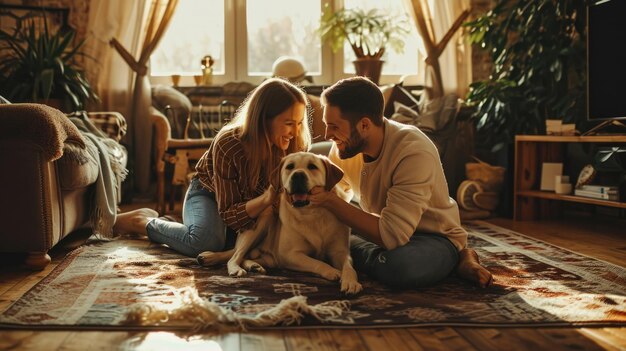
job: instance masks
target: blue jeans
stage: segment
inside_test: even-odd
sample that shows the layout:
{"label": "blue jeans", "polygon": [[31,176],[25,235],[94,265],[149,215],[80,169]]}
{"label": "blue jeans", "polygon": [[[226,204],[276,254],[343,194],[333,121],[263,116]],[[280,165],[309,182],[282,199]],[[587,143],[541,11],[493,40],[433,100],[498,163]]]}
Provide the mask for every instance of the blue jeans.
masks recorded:
{"label": "blue jeans", "polygon": [[234,245],[234,239],[230,239],[234,235],[234,231],[230,230],[219,215],[214,194],[205,189],[197,179],[193,178],[186,194],[183,206],[183,224],[155,218],[146,225],[148,236],[151,241],[167,245],[171,248],[187,256],[194,257],[204,251],[222,251],[229,245]]}
{"label": "blue jeans", "polygon": [[458,250],[446,237],[436,234],[415,232],[407,244],[391,250],[387,250],[356,235],[351,235],[350,240],[351,254],[356,270],[364,273],[388,286],[402,288],[413,288],[430,286],[444,279],[451,273],[458,263]]}

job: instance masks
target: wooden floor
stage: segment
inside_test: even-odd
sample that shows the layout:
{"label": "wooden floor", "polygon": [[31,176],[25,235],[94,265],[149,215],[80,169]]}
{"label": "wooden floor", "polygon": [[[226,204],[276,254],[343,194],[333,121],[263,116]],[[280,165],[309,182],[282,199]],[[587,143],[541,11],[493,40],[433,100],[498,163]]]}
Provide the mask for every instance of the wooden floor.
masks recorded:
{"label": "wooden floor", "polygon": [[[0,330],[0,350],[174,350],[384,350],[552,350],[626,350],[626,328],[493,328],[439,327],[435,328],[409,328],[362,330],[302,330],[231,333],[223,335],[199,335],[191,337],[178,336],[169,332],[129,332]],[[623,225],[603,221],[579,220],[532,222],[515,222],[505,219],[494,219],[490,222],[569,249],[622,266],[626,268],[626,231]],[[44,271],[35,273],[26,271],[12,263],[16,257],[1,257],[0,263],[0,311],[4,309],[50,272],[61,260],[67,248],[55,248],[52,253],[53,261]],[[71,247],[74,243],[66,243]]]}

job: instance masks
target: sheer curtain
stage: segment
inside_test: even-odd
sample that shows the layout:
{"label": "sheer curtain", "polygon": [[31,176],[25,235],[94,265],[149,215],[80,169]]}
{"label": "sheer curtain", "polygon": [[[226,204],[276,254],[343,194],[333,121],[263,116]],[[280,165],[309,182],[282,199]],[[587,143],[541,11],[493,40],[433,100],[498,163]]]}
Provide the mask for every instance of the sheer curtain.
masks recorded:
{"label": "sheer curtain", "polygon": [[131,123],[129,123],[129,133],[132,139],[133,170],[136,190],[142,193],[148,192],[150,181],[150,162],[152,146],[152,129],[150,123],[151,89],[148,77],[148,63],[150,57],[168,26],[179,0],[151,0],[142,41],[141,49],[137,60],[116,37],[111,40],[111,44],[135,73],[135,81],[133,89]]}
{"label": "sheer curtain", "polygon": [[101,109],[121,112],[129,121],[132,112],[131,103],[133,83],[133,72],[118,54],[111,49],[109,42],[114,36],[124,45],[130,48],[132,52],[137,52],[139,48],[139,39],[141,31],[141,21],[136,19],[143,17],[146,1],[110,0],[91,0],[87,30],[87,39],[85,43],[85,53],[94,59],[85,59],[85,68],[91,82],[102,100]]}
{"label": "sheer curtain", "polygon": [[152,127],[150,123],[151,89],[147,75],[149,58],[167,28],[179,0],[92,0],[89,24],[90,42],[88,54],[97,60],[87,68],[102,100],[102,108],[122,112],[128,121],[128,131],[125,142],[129,150],[129,164],[133,172],[134,189],[142,193],[148,192],[150,182],[150,165],[152,145]]}
{"label": "sheer curtain", "polygon": [[430,1],[426,0],[404,0],[404,4],[413,21],[423,41],[427,67],[427,82],[432,88],[433,98],[448,93],[456,93],[460,96],[464,96],[471,81],[471,53],[469,44],[458,29],[469,14],[469,0]]}
{"label": "sheer curtain", "polygon": [[466,95],[471,79],[471,46],[466,38],[463,34],[463,28],[453,28],[455,21],[462,17],[464,22],[469,14],[470,4],[470,0],[456,0],[452,1],[435,1],[435,9],[433,12],[433,17],[439,17],[436,15],[441,14],[441,21],[434,20],[436,37],[441,38],[446,32],[452,28],[455,32],[439,59],[442,73],[444,93],[455,92],[462,97]]}

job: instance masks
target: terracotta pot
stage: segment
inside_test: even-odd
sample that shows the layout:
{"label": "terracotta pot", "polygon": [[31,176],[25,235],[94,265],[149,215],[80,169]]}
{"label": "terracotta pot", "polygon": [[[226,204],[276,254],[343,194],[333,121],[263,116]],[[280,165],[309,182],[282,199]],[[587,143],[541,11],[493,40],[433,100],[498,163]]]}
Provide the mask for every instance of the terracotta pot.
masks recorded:
{"label": "terracotta pot", "polygon": [[363,76],[369,78],[373,83],[378,84],[382,69],[383,61],[379,59],[367,57],[363,57],[361,58],[357,58],[353,63],[355,67],[356,73],[359,76]]}

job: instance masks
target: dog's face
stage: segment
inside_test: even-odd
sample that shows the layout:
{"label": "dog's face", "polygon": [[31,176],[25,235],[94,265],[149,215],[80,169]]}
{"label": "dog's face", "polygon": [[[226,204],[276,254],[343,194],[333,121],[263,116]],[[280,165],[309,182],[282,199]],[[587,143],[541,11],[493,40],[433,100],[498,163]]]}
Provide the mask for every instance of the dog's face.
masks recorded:
{"label": "dog's face", "polygon": [[[333,188],[336,183],[340,181],[343,176],[343,171],[331,162],[327,157],[305,152],[299,152],[288,155],[283,159],[279,168],[280,170],[272,183],[275,189],[284,189],[286,193],[288,200],[294,207],[302,207],[309,204],[309,196],[311,189],[317,186],[323,186],[327,191]],[[281,184],[273,184],[279,182]]]}

